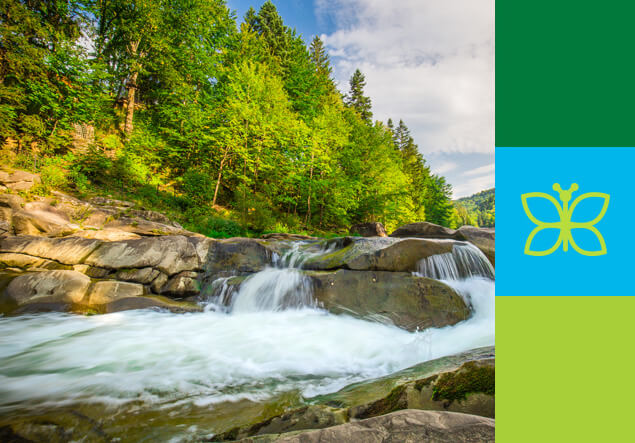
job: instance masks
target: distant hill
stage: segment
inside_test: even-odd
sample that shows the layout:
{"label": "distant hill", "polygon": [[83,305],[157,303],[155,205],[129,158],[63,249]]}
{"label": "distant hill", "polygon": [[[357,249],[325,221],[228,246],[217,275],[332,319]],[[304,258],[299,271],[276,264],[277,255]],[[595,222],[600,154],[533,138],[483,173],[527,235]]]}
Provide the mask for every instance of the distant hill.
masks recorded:
{"label": "distant hill", "polygon": [[495,227],[495,188],[491,188],[480,192],[468,197],[461,198],[454,201],[455,205],[459,211],[463,208],[467,211],[467,215],[472,222],[471,224],[476,224],[481,227]]}

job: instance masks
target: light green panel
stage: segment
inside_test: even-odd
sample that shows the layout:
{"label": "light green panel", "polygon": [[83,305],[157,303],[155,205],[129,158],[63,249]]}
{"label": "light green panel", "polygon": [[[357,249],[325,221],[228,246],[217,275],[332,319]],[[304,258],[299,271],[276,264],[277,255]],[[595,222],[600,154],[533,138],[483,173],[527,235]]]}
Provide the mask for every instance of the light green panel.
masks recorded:
{"label": "light green panel", "polygon": [[[604,296],[520,297],[496,297],[496,431],[498,443],[516,442],[618,442],[635,441],[634,421],[635,407],[635,297]],[[634,289],[625,281],[623,295]],[[576,278],[564,274],[562,278]]]}

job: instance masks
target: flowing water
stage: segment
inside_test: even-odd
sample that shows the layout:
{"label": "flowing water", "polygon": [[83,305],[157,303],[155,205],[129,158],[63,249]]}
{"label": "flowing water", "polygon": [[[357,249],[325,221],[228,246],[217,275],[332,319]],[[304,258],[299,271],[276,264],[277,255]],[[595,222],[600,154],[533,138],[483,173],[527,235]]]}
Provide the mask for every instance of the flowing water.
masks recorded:
{"label": "flowing water", "polygon": [[455,326],[411,332],[389,325],[326,312],[314,306],[309,280],[296,268],[303,261],[293,254],[278,259],[278,267],[271,267],[246,279],[238,291],[229,290],[226,279],[216,281],[215,295],[205,313],[174,314],[149,310],[138,310],[95,316],[84,316],[53,313],[0,318],[0,416],[16,409],[26,410],[90,402],[119,405],[132,402],[150,407],[158,405],[163,408],[185,403],[210,408],[219,403],[244,400],[261,401],[292,390],[305,397],[333,392],[351,383],[388,374],[427,360],[475,348],[494,344],[494,292],[493,269],[485,267],[468,251],[462,251],[421,264],[421,272],[446,279],[471,305],[474,315]]}

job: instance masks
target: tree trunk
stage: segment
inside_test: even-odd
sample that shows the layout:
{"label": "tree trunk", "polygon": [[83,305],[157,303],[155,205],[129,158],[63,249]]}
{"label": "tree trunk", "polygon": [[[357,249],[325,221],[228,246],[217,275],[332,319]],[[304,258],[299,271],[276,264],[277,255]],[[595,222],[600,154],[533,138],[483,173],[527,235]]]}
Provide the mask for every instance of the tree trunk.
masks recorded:
{"label": "tree trunk", "polygon": [[307,201],[307,212],[305,220],[305,226],[310,226],[308,225],[311,215],[311,204],[312,182],[313,173],[314,165],[313,167],[314,157],[314,152],[312,152],[311,159],[310,175],[309,182],[309,189]]}
{"label": "tree trunk", "polygon": [[130,76],[126,85],[127,89],[127,96],[126,113],[124,127],[124,133],[128,136],[132,133],[133,127],[133,122],[137,85],[137,80],[140,67],[137,58],[138,48],[141,40],[139,40],[130,43],[129,48],[130,54],[134,60],[132,66]]}
{"label": "tree trunk", "polygon": [[125,121],[124,128],[124,133],[128,136],[132,133],[133,127],[133,121],[135,104],[136,86],[136,81],[138,76],[138,72],[134,71],[132,74],[128,82],[127,87],[127,100]]}
{"label": "tree trunk", "polygon": [[212,206],[216,205],[218,191],[220,186],[223,168],[228,154],[229,150],[227,147],[226,150],[222,159],[220,165],[217,181],[216,185],[213,199]]}

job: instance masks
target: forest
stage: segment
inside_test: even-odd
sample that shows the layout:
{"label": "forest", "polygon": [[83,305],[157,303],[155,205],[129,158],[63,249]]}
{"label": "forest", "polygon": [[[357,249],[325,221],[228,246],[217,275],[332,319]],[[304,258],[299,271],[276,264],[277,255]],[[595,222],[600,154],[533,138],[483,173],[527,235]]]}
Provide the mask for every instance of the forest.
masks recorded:
{"label": "forest", "polygon": [[465,224],[483,227],[495,227],[495,189],[491,188],[480,192],[468,197],[461,198],[455,201],[455,208],[461,221],[461,224]]}
{"label": "forest", "polygon": [[339,92],[324,44],[316,35],[307,47],[301,35],[286,25],[271,1],[239,20],[222,0],[5,0],[0,15],[0,141],[2,164],[41,173],[41,193],[60,188],[78,195],[105,194],[137,200],[147,207],[171,213],[188,228],[215,237],[271,232],[336,233],[346,231],[352,223],[381,221],[389,231],[404,223],[427,221],[451,227],[482,221],[463,216],[451,200],[452,189],[443,176],[433,174],[403,120],[373,121],[371,97],[366,96],[364,74],[357,69],[352,75],[346,93]]}

